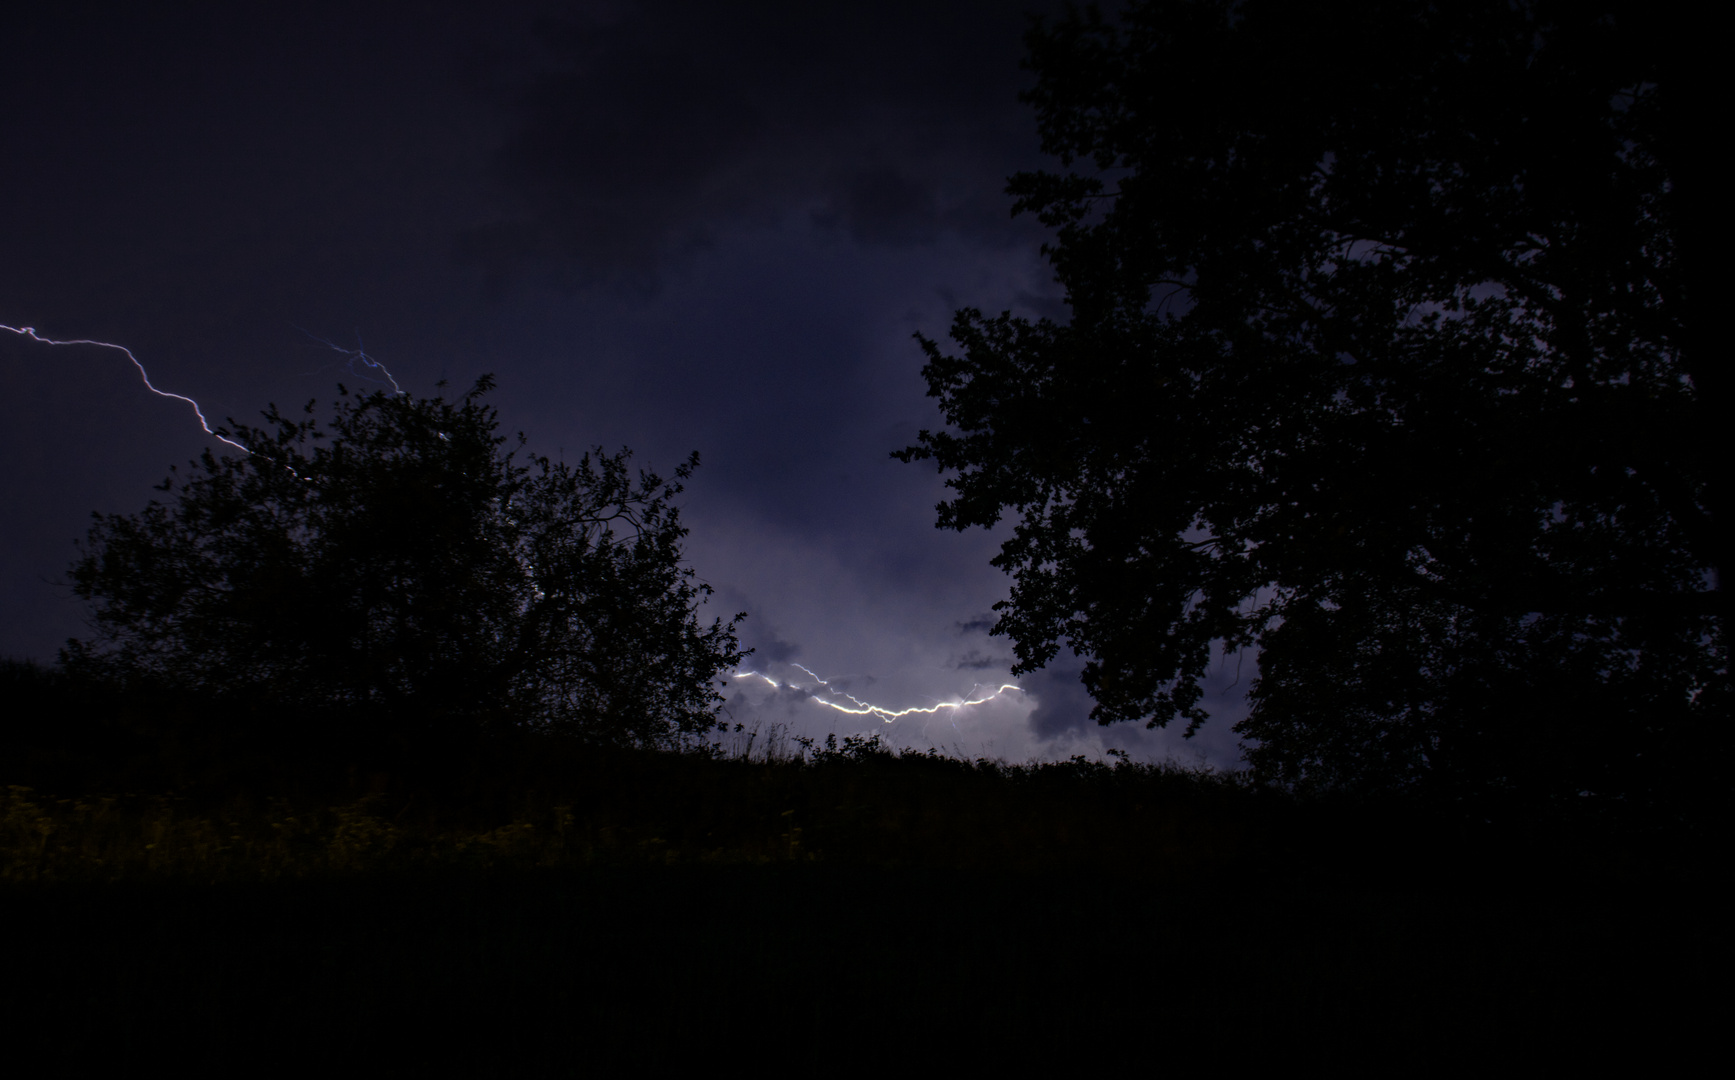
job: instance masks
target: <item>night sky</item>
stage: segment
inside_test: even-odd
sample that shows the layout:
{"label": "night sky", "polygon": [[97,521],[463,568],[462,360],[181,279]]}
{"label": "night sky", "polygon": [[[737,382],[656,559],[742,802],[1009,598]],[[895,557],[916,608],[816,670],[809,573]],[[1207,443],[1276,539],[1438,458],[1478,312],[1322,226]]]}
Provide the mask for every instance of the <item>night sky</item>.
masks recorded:
{"label": "night sky", "polygon": [[[129,346],[160,388],[195,397],[212,417],[254,421],[269,401],[292,408],[360,381],[315,336],[376,356],[410,393],[459,392],[490,371],[504,429],[526,432],[535,451],[575,458],[592,445],[633,448],[637,462],[667,470],[696,448],[704,461],[682,500],[690,563],[717,591],[708,618],[745,609],[749,667],[778,681],[731,680],[729,721],[812,736],[877,731],[899,744],[1021,761],[1126,747],[1138,757],[1232,764],[1251,665],[1228,660],[1213,679],[1213,720],[1193,740],[1132,725],[1096,728],[1072,658],[1012,680],[1010,644],[986,632],[1009,581],[989,564],[1003,535],[934,529],[941,477],[888,456],[942,421],[922,382],[915,331],[942,338],[957,306],[1066,317],[1031,219],[1011,218],[1006,176],[1042,165],[1032,109],[1017,102],[1025,16],[1008,3],[582,3],[563,5],[294,5],[268,15],[221,7],[13,17],[0,78],[6,133],[0,177],[0,324]],[[47,661],[84,624],[62,577],[92,511],[137,512],[169,468],[213,444],[185,405],[152,397],[117,351],[46,346],[0,332],[1,654]],[[801,666],[865,701],[891,708],[926,707],[1014,680],[1023,689],[986,704],[883,723],[819,706]]]}

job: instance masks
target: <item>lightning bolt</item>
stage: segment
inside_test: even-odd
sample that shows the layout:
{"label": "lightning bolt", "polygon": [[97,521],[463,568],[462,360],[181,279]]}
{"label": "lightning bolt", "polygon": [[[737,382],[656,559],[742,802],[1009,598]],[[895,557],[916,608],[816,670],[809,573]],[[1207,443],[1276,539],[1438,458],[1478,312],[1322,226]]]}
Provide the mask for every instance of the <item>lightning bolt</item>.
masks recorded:
{"label": "lightning bolt", "polygon": [[[62,340],[46,338],[38,334],[33,327],[16,327],[0,324],[0,328],[43,344],[58,346],[77,345],[90,345],[120,351],[134,365],[147,389],[158,396],[183,402],[190,406],[204,432],[223,443],[250,454],[251,450],[241,443],[214,430],[196,400],[187,396],[162,390],[152,383],[144,366],[128,348],[117,344],[89,339],[74,339]],[[323,345],[349,358],[345,365],[353,374],[373,382],[381,381],[356,368],[357,363],[380,373],[397,395],[405,393],[385,366],[364,351],[358,338],[358,348],[348,349],[303,330],[304,334]]]}
{"label": "lightning bolt", "polygon": [[183,402],[191,407],[203,431],[219,441],[247,453],[251,453],[248,447],[218,432],[212,428],[198,403],[191,397],[162,390],[154,386],[144,366],[128,348],[117,344],[89,339],[56,340],[40,336],[33,327],[14,327],[0,324],[0,330],[5,330],[41,343],[54,346],[89,345],[116,350],[124,354],[137,370],[144,384],[150,392],[159,396]]}
{"label": "lightning bolt", "polygon": [[358,362],[367,368],[375,370],[384,375],[384,382],[390,385],[394,392],[401,395],[405,393],[385,366],[376,359],[365,353],[358,333],[358,347],[354,349],[347,349],[297,326],[308,337],[331,350],[348,357],[345,367],[354,375],[375,383],[381,381],[355,368]]}
{"label": "lightning bolt", "polygon": [[[896,710],[868,703],[844,691],[832,689],[827,681],[800,664],[791,664],[812,678],[822,690],[809,692],[809,698],[816,703],[849,715],[864,716],[871,715],[881,717],[885,723],[891,723],[900,718],[915,714],[933,715],[943,710],[955,710],[984,703],[993,700],[1008,690],[1022,692],[1022,688],[1012,684],[1004,684],[982,696],[970,696],[959,701],[942,702],[928,707],[912,707]],[[749,677],[760,678],[776,689],[784,685],[768,675],[755,671],[735,672],[731,677],[742,678]],[[848,699],[848,705],[820,696],[821,694]],[[982,688],[979,684],[972,689],[972,695]]]}

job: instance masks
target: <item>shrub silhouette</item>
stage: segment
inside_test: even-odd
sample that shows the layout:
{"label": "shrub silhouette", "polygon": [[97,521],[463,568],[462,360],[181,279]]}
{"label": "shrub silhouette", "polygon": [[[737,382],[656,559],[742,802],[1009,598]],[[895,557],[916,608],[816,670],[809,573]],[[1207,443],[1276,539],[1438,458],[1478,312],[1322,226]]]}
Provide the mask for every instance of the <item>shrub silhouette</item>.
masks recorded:
{"label": "shrub silhouette", "polygon": [[251,452],[218,457],[209,450],[184,473],[174,470],[158,489],[168,495],[133,515],[98,515],[70,575],[75,592],[92,605],[94,637],[69,642],[61,657],[70,672],[129,688],[164,686],[192,692],[224,709],[291,713],[307,723],[360,716],[400,731],[444,732],[527,725],[609,743],[668,746],[713,728],[721,700],[714,677],[740,660],[734,620],[701,625],[698,613],[710,591],[681,560],[684,529],[671,502],[699,462],[695,453],[669,479],[629,468],[630,451],[589,453],[574,467],[505,446],[495,410],[481,403],[493,382],[486,376],[457,401],[340,389],[327,426],[319,424],[312,401],[298,420],[267,409],[263,428],[235,424],[231,435]]}

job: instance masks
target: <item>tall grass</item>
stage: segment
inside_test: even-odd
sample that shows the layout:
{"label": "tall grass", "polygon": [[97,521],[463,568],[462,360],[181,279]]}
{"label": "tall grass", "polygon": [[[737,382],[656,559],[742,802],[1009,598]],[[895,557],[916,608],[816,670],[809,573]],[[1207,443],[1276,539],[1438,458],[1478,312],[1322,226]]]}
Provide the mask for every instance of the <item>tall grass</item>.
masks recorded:
{"label": "tall grass", "polygon": [[1025,765],[957,761],[932,753],[893,753],[875,740],[802,746],[774,735],[720,751],[679,753],[578,747],[530,737],[472,758],[464,769],[332,774],[272,791],[212,783],[187,791],[47,791],[13,783],[0,796],[0,879],[15,881],[112,881],[159,877],[262,880],[398,869],[831,862],[857,866],[1034,869],[1086,866],[1132,875],[1183,874],[1225,865],[1248,852],[1248,829],[1237,821],[1236,801],[1246,795],[1236,777],[1174,767],[1085,761]]}
{"label": "tall grass", "polygon": [[587,745],[523,730],[436,741],[372,728],[345,717],[303,718],[184,697],[127,695],[70,683],[52,670],[0,664],[0,696],[10,704],[0,728],[0,882],[262,881],[399,871],[773,864],[978,871],[1087,872],[1166,882],[1279,874],[1459,873],[1468,859],[1526,872],[1570,862],[1598,873],[1645,874],[1664,859],[1694,869],[1693,840],[1604,828],[1563,828],[1546,820],[1490,824],[1451,809],[1304,800],[1253,785],[1245,775],[1125,759],[1017,764],[890,748],[877,738],[806,740],[780,730],[729,729],[714,743],[663,752]]}

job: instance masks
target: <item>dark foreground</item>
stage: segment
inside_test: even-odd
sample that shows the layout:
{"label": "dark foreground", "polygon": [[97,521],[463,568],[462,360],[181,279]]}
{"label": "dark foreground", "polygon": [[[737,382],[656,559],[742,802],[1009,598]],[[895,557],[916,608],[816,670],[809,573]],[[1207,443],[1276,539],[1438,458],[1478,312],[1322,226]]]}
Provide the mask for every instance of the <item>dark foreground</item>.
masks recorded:
{"label": "dark foreground", "polygon": [[1639,1051],[1649,1068],[1722,1041],[1731,955],[1723,826],[1431,812],[1395,806],[1303,803],[1215,775],[1083,761],[1022,769],[854,747],[759,758],[605,752],[534,740],[467,744],[458,751],[308,734],[297,725],[239,724],[212,710],[158,711],[71,694],[35,671],[17,670],[0,716],[0,1011],[11,1062],[44,1061],[55,1075],[171,1068],[180,1074],[605,1075],[743,1064],[756,1071],[1008,1071],[1036,1065],[1072,1073],[1117,1061],[1151,1073],[1194,1062],[1230,1072],[1250,1062],[1410,1074],[1444,1062],[1479,1071],[1519,1058],[1559,1064]]}
{"label": "dark foreground", "polygon": [[1152,1066],[1189,1059],[1423,1063],[1501,1059],[1514,1051],[1555,1059],[1643,1046],[1654,1061],[1708,1039],[1726,1022],[1722,986],[1729,954],[1726,914],[1709,899],[1626,891],[1480,889],[1445,893],[1272,885],[1166,888],[1116,879],[786,866],[623,869],[213,885],[148,884],[12,889],[0,901],[7,929],[3,1009],[14,1046],[46,1050],[62,1075],[104,1062],[173,1062],[180,1071],[306,1067],[515,1076],[651,1070],[713,1059],[820,1070],[856,1062],[937,1061],[973,1068],[994,1062],[1126,1060]]}

